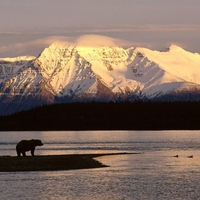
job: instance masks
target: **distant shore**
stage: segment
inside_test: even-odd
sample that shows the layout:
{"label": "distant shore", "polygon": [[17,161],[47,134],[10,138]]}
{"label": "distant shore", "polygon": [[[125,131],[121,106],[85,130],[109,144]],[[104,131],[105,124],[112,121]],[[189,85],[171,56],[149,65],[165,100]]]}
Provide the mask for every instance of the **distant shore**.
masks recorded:
{"label": "distant shore", "polygon": [[94,159],[101,156],[107,156],[118,155],[129,154],[127,153],[110,153],[108,154],[85,154],[63,155],[53,155],[31,156],[22,157],[12,156],[0,156],[0,172],[5,172],[36,171],[44,171],[65,170],[71,170],[84,169],[95,168],[108,167],[108,166],[103,164],[96,160]]}
{"label": "distant shore", "polygon": [[79,131],[84,130],[200,130],[200,102],[116,102],[118,103],[110,102],[106,103],[100,102],[93,102],[89,103],[75,103],[47,105],[31,109],[31,110],[21,112],[6,116],[0,116],[0,131],[68,131],[75,130]]}

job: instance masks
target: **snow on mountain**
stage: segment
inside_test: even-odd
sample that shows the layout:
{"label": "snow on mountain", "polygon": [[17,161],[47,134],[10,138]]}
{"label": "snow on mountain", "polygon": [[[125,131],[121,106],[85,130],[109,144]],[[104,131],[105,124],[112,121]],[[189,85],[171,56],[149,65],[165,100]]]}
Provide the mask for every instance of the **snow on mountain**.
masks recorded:
{"label": "snow on mountain", "polygon": [[[79,101],[87,99],[100,100],[134,100],[135,98],[146,99],[153,99],[176,94],[185,93],[193,91],[199,93],[200,89],[200,54],[189,52],[175,45],[171,45],[166,52],[152,50],[145,48],[130,48],[126,49],[116,46],[113,41],[109,41],[109,38],[100,37],[98,42],[94,42],[99,38],[92,36],[93,45],[88,45],[87,41],[88,37],[84,37],[76,43],[54,43],[49,47],[43,50],[37,58],[33,57],[28,57],[8,58],[0,59],[0,100],[5,104],[8,102],[18,104],[30,100],[27,107],[38,105],[45,102],[52,103],[62,100],[67,101]],[[102,45],[104,39],[107,45]]]}
{"label": "snow on mountain", "polygon": [[118,47],[104,47],[98,46],[94,47],[80,46],[75,46],[60,44],[53,44],[48,48],[46,48],[34,62],[34,66],[37,66],[42,76],[46,81],[51,88],[51,92],[55,95],[60,97],[65,96],[72,96],[83,95],[88,95],[92,97],[96,96],[101,93],[102,88],[106,89],[106,93],[112,96],[117,93],[138,92],[140,83],[132,79],[127,79],[125,75],[127,71],[127,65],[135,58],[133,53],[130,54],[131,50],[128,51],[122,48]]}
{"label": "snow on mountain", "polygon": [[18,71],[19,70],[24,66],[28,64],[27,63],[35,59],[35,57],[33,56],[20,56],[22,57],[10,58],[0,58],[0,83],[6,79],[12,76],[13,75],[15,75]]}
{"label": "snow on mountain", "polygon": [[200,69],[199,65],[200,61],[200,56],[199,54],[195,54],[188,52],[177,46],[173,45],[169,46],[169,51],[165,52],[154,51],[146,49],[142,48],[144,49],[139,48],[138,51],[142,51],[145,56],[150,60],[154,62],[159,64],[162,69],[171,74],[175,76],[177,76],[177,75],[183,79],[187,82],[190,82],[199,84],[200,82],[199,75],[200,77]]}
{"label": "snow on mountain", "polygon": [[149,97],[155,97],[159,93],[163,94],[167,92],[172,90],[177,89],[183,85],[192,87],[196,84],[199,88],[200,81],[198,77],[200,77],[200,55],[191,53],[186,51],[179,47],[175,45],[171,45],[168,51],[164,52],[154,51],[144,48],[136,48],[135,52],[138,54],[141,59],[139,59],[138,64],[134,65],[136,67],[133,69],[139,71],[137,81],[144,83],[143,94]]}
{"label": "snow on mountain", "polygon": [[38,58],[34,61],[34,65],[38,68],[43,78],[50,87],[53,94],[59,96],[72,95],[77,95],[83,92],[93,85],[96,77],[93,71],[92,72],[91,64],[79,55],[75,47],[58,45],[53,43],[50,47],[45,49]]}
{"label": "snow on mountain", "polygon": [[78,52],[82,56],[91,63],[93,72],[98,75],[107,87],[108,87],[113,91],[111,92],[118,93],[125,92],[126,88],[128,88],[128,87],[133,91],[137,88],[138,84],[135,80],[127,79],[125,75],[127,70],[127,64],[133,60],[134,59],[134,55],[129,56],[129,52],[126,50],[122,48],[116,47],[106,47],[92,48],[88,47],[88,48],[83,47],[81,48],[77,48]]}

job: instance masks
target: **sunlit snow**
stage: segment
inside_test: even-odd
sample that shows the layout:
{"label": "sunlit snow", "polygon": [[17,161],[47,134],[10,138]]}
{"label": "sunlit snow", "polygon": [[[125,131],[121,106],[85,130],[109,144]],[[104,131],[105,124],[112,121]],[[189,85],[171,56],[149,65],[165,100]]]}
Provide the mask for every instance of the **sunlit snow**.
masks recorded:
{"label": "sunlit snow", "polygon": [[5,87],[12,87],[12,91],[15,95],[19,91],[30,92],[35,87],[40,87],[41,83],[45,83],[50,93],[59,96],[87,94],[95,95],[99,90],[98,86],[100,82],[107,88],[114,93],[130,93],[130,92],[151,98],[177,89],[181,89],[199,87],[200,83],[200,54],[189,52],[175,45],[171,45],[167,50],[162,52],[139,47],[134,47],[126,49],[117,46],[117,40],[102,36],[89,35],[81,37],[73,42],[67,42],[63,43],[59,42],[54,43],[49,47],[45,48],[37,58],[29,56],[14,58],[8,58],[0,59],[0,82],[4,83]]}

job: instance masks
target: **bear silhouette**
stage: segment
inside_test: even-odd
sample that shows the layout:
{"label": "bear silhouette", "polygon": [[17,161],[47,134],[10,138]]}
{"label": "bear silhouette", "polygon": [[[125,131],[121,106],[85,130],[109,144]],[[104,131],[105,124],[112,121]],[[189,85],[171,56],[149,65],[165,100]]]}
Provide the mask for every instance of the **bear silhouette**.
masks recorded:
{"label": "bear silhouette", "polygon": [[26,156],[26,152],[25,154],[26,151],[31,151],[31,155],[34,156],[35,147],[37,146],[41,146],[44,144],[40,141],[42,140],[35,139],[31,139],[33,140],[23,140],[19,142],[16,146],[16,151],[18,156],[20,156],[22,154],[24,156]]}

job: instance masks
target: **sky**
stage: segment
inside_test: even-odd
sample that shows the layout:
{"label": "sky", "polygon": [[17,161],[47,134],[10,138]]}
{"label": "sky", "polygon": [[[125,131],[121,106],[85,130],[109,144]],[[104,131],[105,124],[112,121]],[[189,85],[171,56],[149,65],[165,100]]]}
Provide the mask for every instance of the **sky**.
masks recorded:
{"label": "sky", "polygon": [[33,55],[37,56],[43,49],[55,41],[59,40],[64,41],[77,40],[81,37],[86,38],[85,35],[99,35],[114,38],[117,44],[125,48],[130,47],[145,47],[158,50],[166,49],[171,44],[176,44],[189,51],[200,53],[200,0],[0,0],[0,57],[10,57],[24,55]]}

